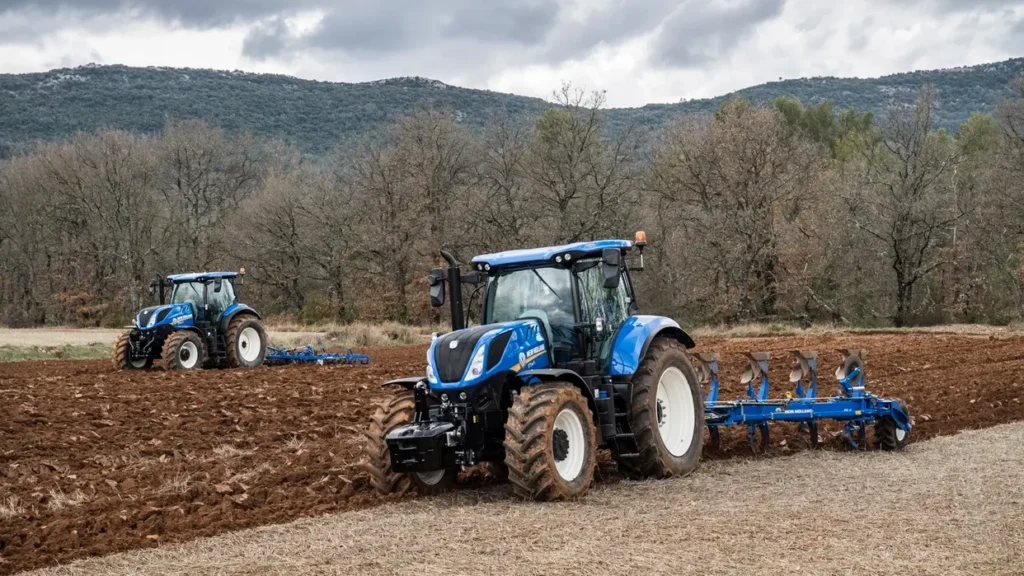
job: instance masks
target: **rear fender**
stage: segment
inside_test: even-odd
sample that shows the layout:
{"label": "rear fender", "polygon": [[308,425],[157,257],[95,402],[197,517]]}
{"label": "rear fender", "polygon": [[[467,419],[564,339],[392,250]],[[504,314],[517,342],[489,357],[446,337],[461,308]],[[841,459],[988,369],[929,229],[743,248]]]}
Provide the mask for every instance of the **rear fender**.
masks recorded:
{"label": "rear fender", "polygon": [[635,373],[654,339],[660,337],[665,337],[673,339],[679,342],[688,349],[695,346],[693,339],[683,330],[676,321],[665,317],[639,315],[630,317],[618,330],[613,345],[609,369],[612,376],[628,376]]}
{"label": "rear fender", "polygon": [[224,313],[223,313],[219,322],[219,330],[221,334],[226,334],[231,321],[236,317],[240,315],[250,315],[254,316],[258,319],[262,319],[262,316],[254,309],[244,304],[238,304],[236,303],[227,308]]}

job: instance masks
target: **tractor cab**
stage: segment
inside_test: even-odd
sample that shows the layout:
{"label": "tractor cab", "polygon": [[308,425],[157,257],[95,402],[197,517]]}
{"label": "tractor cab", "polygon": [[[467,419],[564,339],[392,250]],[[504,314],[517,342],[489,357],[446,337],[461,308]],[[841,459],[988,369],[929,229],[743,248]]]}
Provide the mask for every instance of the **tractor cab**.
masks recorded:
{"label": "tractor cab", "polygon": [[[165,285],[171,287],[170,305],[184,305],[190,308],[197,323],[214,323],[237,304],[235,286],[235,282],[241,278],[239,272],[209,272],[172,275],[166,278]],[[151,283],[151,290],[155,289],[160,280]],[[160,300],[162,305],[164,297],[161,292]]]}
{"label": "tractor cab", "polygon": [[478,256],[472,260],[472,267],[487,277],[482,316],[483,324],[497,324],[528,318],[538,319],[544,330],[553,366],[572,368],[581,373],[594,373],[609,364],[611,337],[637,309],[628,268],[624,265],[625,253],[633,248],[633,242],[621,240],[606,240],[561,246]]}

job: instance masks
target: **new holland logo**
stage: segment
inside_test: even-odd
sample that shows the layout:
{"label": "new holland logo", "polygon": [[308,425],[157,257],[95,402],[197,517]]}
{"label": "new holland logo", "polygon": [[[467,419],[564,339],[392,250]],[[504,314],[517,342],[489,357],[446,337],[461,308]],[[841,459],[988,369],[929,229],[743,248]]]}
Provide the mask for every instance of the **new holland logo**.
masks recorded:
{"label": "new holland logo", "polygon": [[455,349],[457,348],[458,344],[458,340],[454,340],[449,344],[449,348],[454,350]]}

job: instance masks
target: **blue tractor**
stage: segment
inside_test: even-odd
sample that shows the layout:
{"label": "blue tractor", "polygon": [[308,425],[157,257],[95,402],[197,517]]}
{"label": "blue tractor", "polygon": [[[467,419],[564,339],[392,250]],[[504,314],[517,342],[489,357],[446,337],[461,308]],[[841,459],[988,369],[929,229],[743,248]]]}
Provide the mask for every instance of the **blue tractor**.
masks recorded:
{"label": "blue tractor", "polygon": [[[235,288],[236,280],[240,285],[244,269],[239,272],[208,272],[172,275],[150,283],[150,295],[159,294],[159,305],[145,308],[138,313],[134,325],[116,339],[112,357],[115,369],[145,369],[156,365],[167,370],[190,370],[202,367],[258,367],[263,363],[267,350],[267,338],[258,313],[250,307],[237,301]],[[170,303],[165,305],[165,291],[171,287]]]}
{"label": "blue tractor", "polygon": [[[687,475],[697,468],[703,445],[704,410],[701,383],[686,352],[695,343],[674,319],[639,314],[630,271],[642,268],[645,236],[639,232],[635,241],[607,240],[475,256],[466,274],[453,256],[442,251],[449,268],[431,271],[431,304],[444,305],[446,288],[451,303],[452,331],[436,338],[428,348],[425,374],[385,383],[395,388],[392,396],[378,408],[367,431],[366,464],[372,486],[382,494],[407,491],[434,492],[450,486],[461,468],[487,462],[495,472],[506,473],[517,495],[536,500],[564,500],[584,495],[592,482],[598,447],[608,447],[621,470],[631,477],[661,477]],[[482,293],[480,326],[465,327],[462,285],[473,284]],[[626,255],[638,251],[638,268],[627,267]]]}

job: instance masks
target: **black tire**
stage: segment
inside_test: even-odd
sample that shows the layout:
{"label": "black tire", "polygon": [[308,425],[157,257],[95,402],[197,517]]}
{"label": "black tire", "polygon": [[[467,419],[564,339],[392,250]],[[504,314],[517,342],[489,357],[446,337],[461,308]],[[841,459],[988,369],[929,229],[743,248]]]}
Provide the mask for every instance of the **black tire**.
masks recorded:
{"label": "black tire", "polygon": [[[615,456],[620,470],[628,476],[635,478],[682,476],[690,474],[698,467],[704,441],[704,412],[702,387],[683,347],[678,341],[666,338],[656,338],[651,344],[632,381],[632,392],[629,413],[629,423],[638,448],[638,456],[632,458]],[[660,379],[669,369],[676,369],[686,381],[665,386],[685,386],[689,393],[693,409],[693,423],[688,445],[684,451],[686,427],[685,418],[678,430],[678,437],[670,440],[675,452],[670,451],[662,437],[663,426],[667,426],[667,420],[661,420],[665,407],[659,407],[658,392]]]}
{"label": "black tire", "polygon": [[[226,340],[227,349],[226,356],[228,367],[237,368],[253,368],[261,366],[266,356],[267,342],[266,333],[260,322],[253,316],[246,314],[232,319],[229,325]],[[248,347],[253,345],[252,336],[258,337],[259,342],[255,344],[259,347],[254,356]],[[250,330],[254,332],[246,332]]]}
{"label": "black tire", "polygon": [[120,370],[147,369],[151,367],[153,362],[152,358],[148,357],[143,361],[131,359],[131,348],[130,339],[133,331],[127,331],[118,336],[115,342],[112,353],[112,362],[115,370]]}
{"label": "black tire", "polygon": [[407,475],[412,479],[413,486],[416,492],[426,495],[443,493],[451,489],[455,484],[458,474],[458,468],[451,468],[427,473],[416,473]]}
{"label": "black tire", "polygon": [[[504,443],[509,480],[515,494],[523,498],[541,501],[566,500],[583,496],[592,482],[596,465],[596,432],[591,411],[579,390],[567,383],[556,382],[528,386],[515,396],[505,426],[506,435]],[[577,457],[583,458],[580,469],[572,478],[564,478],[558,469],[558,463]],[[578,421],[579,427],[572,432],[555,428],[556,419],[564,413],[564,419],[574,424]],[[583,441],[582,451],[573,453],[572,435]]]}
{"label": "black tire", "polygon": [[910,431],[902,431],[898,426],[894,419],[888,417],[884,417],[876,420],[874,431],[874,438],[876,447],[888,451],[895,451],[904,449],[909,442],[910,435]]}
{"label": "black tire", "polygon": [[409,492],[413,487],[413,480],[411,476],[392,472],[390,455],[385,439],[389,432],[412,421],[415,414],[415,396],[412,390],[401,389],[394,392],[392,396],[379,404],[364,435],[365,439],[363,450],[365,458],[363,466],[369,477],[369,484],[380,494],[385,495],[394,493],[403,494]]}
{"label": "black tire", "polygon": [[202,368],[206,357],[204,343],[198,335],[189,330],[181,330],[171,333],[165,340],[161,353],[161,363],[164,370],[183,371],[188,371]]}

